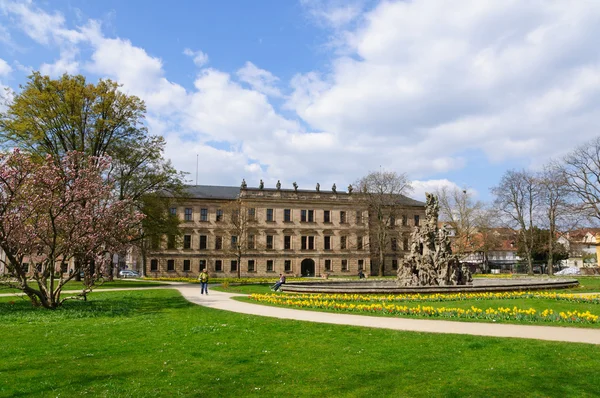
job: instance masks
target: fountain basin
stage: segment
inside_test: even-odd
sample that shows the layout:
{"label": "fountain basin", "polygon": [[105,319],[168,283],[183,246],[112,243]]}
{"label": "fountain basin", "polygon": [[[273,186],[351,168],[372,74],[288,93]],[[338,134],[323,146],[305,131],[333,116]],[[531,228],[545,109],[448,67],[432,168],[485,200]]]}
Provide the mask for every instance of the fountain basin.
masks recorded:
{"label": "fountain basin", "polygon": [[377,280],[373,281],[366,280],[352,281],[343,280],[339,281],[305,282],[288,282],[281,287],[284,292],[305,293],[348,294],[411,294],[456,293],[491,292],[524,291],[573,288],[579,285],[578,280],[566,278],[549,278],[545,279],[525,277],[521,278],[474,278],[472,285],[430,286],[398,286],[396,281]]}

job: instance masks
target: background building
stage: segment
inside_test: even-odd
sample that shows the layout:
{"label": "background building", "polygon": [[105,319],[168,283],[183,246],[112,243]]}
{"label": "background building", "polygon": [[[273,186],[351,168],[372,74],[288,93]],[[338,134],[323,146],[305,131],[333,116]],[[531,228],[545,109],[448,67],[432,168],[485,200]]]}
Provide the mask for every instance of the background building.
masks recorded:
{"label": "background building", "polygon": [[600,256],[600,228],[586,228],[569,232],[558,238],[558,243],[563,244],[569,253],[569,258],[563,262],[565,267],[575,267],[579,268],[586,267],[598,267]]}
{"label": "background building", "polygon": [[[377,272],[376,256],[371,245],[369,221],[371,217],[368,206],[359,193],[351,193],[334,190],[326,191],[319,190],[279,189],[215,186],[187,186],[187,197],[178,199],[171,212],[181,219],[182,237],[168,237],[156,242],[155,247],[148,255],[146,274],[152,277],[196,276],[205,267],[212,276],[233,277],[275,276],[281,273],[306,276],[355,275],[361,270],[368,274]],[[399,262],[408,250],[409,236],[412,229],[425,216],[424,203],[402,196],[398,196],[396,215],[390,226],[390,238],[385,254],[385,275],[396,274]]]}

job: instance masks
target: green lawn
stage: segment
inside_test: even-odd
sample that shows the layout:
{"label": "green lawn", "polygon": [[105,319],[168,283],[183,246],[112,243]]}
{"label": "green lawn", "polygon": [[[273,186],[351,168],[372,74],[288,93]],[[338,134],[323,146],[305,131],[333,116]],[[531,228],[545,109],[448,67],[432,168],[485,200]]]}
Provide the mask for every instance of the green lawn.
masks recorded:
{"label": "green lawn", "polygon": [[[168,284],[164,283],[149,281],[138,281],[123,279],[121,280],[115,280],[112,282],[104,282],[102,285],[98,285],[95,289],[133,288],[138,287],[144,287],[163,286]],[[63,290],[81,290],[83,287],[83,283],[74,280],[68,282],[65,286]],[[21,292],[20,290],[1,285],[0,286],[0,294],[7,293],[16,293]]]}
{"label": "green lawn", "polygon": [[[596,292],[600,293],[600,277],[587,276],[572,276],[572,278],[577,279],[580,284],[577,288],[568,289],[568,292],[574,293],[583,292]],[[571,275],[566,277],[571,278]]]}
{"label": "green lawn", "polygon": [[566,397],[599,396],[600,388],[595,373],[600,366],[600,346],[510,339],[403,332],[272,319],[220,311],[189,304],[175,290],[163,290],[95,293],[88,302],[68,302],[64,308],[54,311],[34,309],[23,299],[0,298],[0,332],[4,342],[0,373],[0,397],[132,396],[137,397],[165,396],[214,397],[286,396],[303,397],[426,397],[501,396]]}

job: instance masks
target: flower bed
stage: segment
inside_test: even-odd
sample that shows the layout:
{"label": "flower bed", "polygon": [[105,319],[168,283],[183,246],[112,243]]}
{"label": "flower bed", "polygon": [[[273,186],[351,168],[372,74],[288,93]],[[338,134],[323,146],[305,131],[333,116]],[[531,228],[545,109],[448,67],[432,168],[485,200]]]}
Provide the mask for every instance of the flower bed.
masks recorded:
{"label": "flower bed", "polygon": [[[599,317],[587,311],[578,311],[556,312],[551,309],[540,311],[530,308],[505,307],[491,308],[480,308],[473,306],[467,309],[450,307],[416,306],[399,305],[394,303],[400,301],[447,301],[476,298],[475,296],[484,296],[488,299],[507,298],[541,298],[561,300],[566,299],[587,302],[600,303],[599,298],[561,297],[559,296],[574,296],[551,293],[512,292],[514,293],[474,293],[451,295],[456,297],[447,299],[446,295],[407,295],[391,296],[369,295],[296,295],[274,294],[251,294],[250,299],[260,302],[287,307],[361,313],[375,313],[389,315],[449,318],[481,319],[491,321],[513,320],[531,322],[540,322],[597,323]],[[455,296],[466,296],[461,298]]]}
{"label": "flower bed", "polygon": [[600,295],[595,295],[583,296],[565,293],[545,292],[474,292],[472,293],[465,293],[443,294],[439,293],[429,294],[397,294],[391,295],[359,294],[286,294],[286,298],[301,299],[306,299],[310,298],[324,300],[332,300],[344,302],[429,302],[434,301],[438,302],[474,300],[539,298],[585,303],[589,303],[600,304]]}

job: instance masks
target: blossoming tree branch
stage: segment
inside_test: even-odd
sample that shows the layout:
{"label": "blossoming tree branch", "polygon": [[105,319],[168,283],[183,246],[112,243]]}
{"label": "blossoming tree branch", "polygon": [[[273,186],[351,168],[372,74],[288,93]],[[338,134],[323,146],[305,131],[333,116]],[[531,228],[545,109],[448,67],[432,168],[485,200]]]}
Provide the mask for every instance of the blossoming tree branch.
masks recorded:
{"label": "blossoming tree branch", "polygon": [[[85,297],[111,262],[112,253],[122,252],[139,233],[142,217],[130,200],[118,197],[107,171],[111,164],[111,158],[88,156],[76,151],[70,151],[60,158],[49,155],[42,157],[17,150],[0,155],[0,248],[5,252],[4,265],[8,272],[4,282],[23,291],[31,300],[34,305],[54,309],[68,299]],[[66,283],[80,273],[85,275],[82,291],[75,296],[65,297],[61,294]],[[63,272],[69,263],[74,264],[74,273]],[[25,267],[26,262],[32,266],[30,273]]]}

